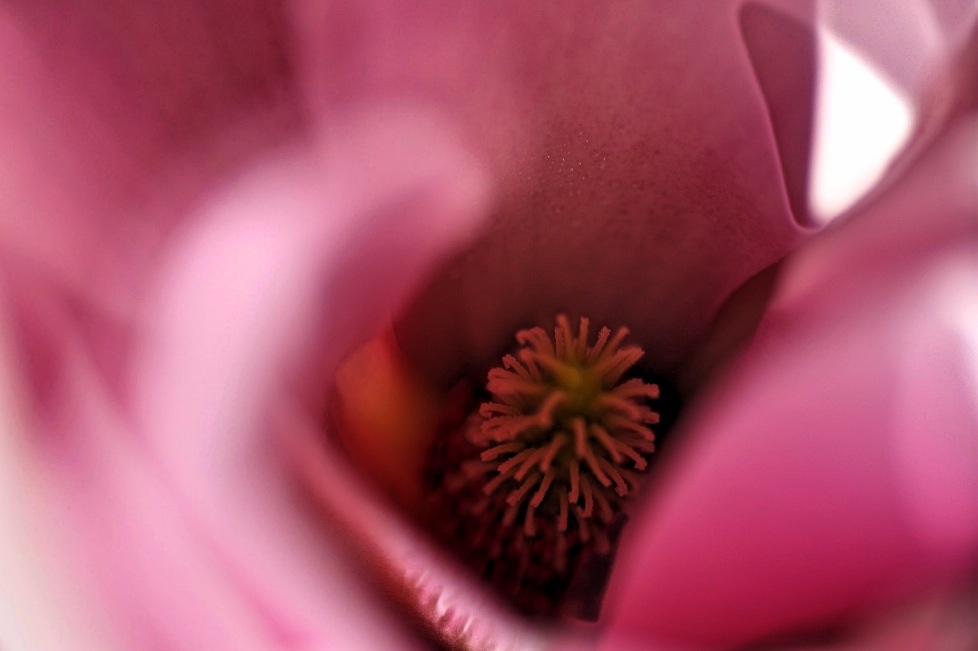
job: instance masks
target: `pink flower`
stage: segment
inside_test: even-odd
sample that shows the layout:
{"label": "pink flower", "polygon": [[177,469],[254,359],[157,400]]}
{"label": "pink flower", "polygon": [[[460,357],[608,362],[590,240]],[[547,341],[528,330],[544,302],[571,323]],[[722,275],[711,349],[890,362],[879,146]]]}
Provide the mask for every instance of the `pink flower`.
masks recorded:
{"label": "pink flower", "polygon": [[[404,617],[419,595],[390,593],[406,573],[450,606],[471,639],[579,647],[709,649],[763,642],[803,645],[828,632],[840,648],[948,648],[972,638],[978,559],[978,368],[975,315],[978,244],[975,5],[968,2],[885,2],[885,15],[843,3],[458,3],[172,2],[157,8],[94,0],[0,8],[0,158],[4,182],[0,226],[3,259],[0,494],[0,639],[5,649],[329,649],[422,647],[417,622]],[[381,502],[323,432],[335,368],[352,349],[391,324],[416,370],[437,381],[498,354],[518,327],[568,308],[632,328],[656,367],[677,377],[692,401],[616,562],[603,618],[596,629],[538,630],[512,617]],[[862,201],[818,235],[808,199],[819,30],[829,28],[862,51],[908,96],[919,119],[906,147]]]}

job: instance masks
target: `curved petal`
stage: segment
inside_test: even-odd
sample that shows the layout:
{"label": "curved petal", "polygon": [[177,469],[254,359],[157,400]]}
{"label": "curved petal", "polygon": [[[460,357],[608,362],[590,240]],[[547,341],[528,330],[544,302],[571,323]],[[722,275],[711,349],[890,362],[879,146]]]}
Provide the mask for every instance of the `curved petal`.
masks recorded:
{"label": "curved petal", "polygon": [[[97,607],[93,607],[97,597],[79,574],[69,545],[62,533],[65,514],[58,511],[50,500],[51,486],[44,479],[49,470],[32,441],[24,440],[23,433],[29,430],[29,417],[23,401],[24,388],[17,356],[11,346],[12,332],[5,318],[0,343],[0,497],[0,518],[5,523],[0,537],[0,638],[8,651],[22,651],[71,647],[86,651],[115,651],[123,648]],[[10,305],[4,300],[4,317]]]}
{"label": "curved petal", "polygon": [[872,209],[812,242],[790,262],[773,304],[747,354],[686,431],[690,443],[671,459],[643,523],[633,530],[613,581],[612,640],[651,636],[729,648],[769,636],[808,630],[824,631],[854,615],[915,591],[961,580],[963,571],[975,565],[978,546],[978,365],[975,312],[978,287],[978,132],[972,119],[951,132],[898,187],[891,189]]}
{"label": "curved petal", "polygon": [[767,105],[783,171],[785,187],[793,214],[799,223],[809,225],[812,221],[809,214],[808,195],[811,139],[813,124],[812,113],[814,109],[816,49],[815,33],[809,24],[783,11],[758,3],[746,3],[740,10],[740,21],[746,47],[749,54]]}
{"label": "curved petal", "polygon": [[627,324],[646,347],[650,361],[666,370],[684,356],[727,295],[749,276],[783,256],[801,237],[788,209],[767,111],[742,39],[736,3],[527,3],[504,1],[469,6],[434,1],[406,4],[381,0],[361,3],[302,3],[298,21],[310,66],[302,76],[315,108],[328,123],[331,112],[353,100],[383,102],[405,95],[432,101],[459,120],[493,166],[502,186],[501,202],[486,233],[473,248],[451,262],[396,325],[398,337],[413,362],[444,381],[466,364],[480,365],[506,347],[514,330],[564,311],[585,313],[596,321]]}
{"label": "curved petal", "polygon": [[[173,244],[149,302],[134,365],[134,420],[150,455],[192,519],[219,568],[281,636],[310,648],[403,648],[391,623],[363,625],[364,619],[380,615],[355,594],[340,598],[332,583],[348,573],[332,540],[341,524],[322,520],[296,497],[299,482],[284,445],[288,433],[277,414],[298,412],[300,424],[325,428],[324,404],[333,367],[352,346],[378,330],[432,261],[470,234],[485,210],[487,187],[479,167],[443,126],[418,109],[355,116],[347,125],[334,124],[324,160],[287,153],[246,177],[212,205]],[[350,482],[331,496],[335,510],[354,510],[359,485]],[[428,152],[422,162],[414,156],[420,145]]]}

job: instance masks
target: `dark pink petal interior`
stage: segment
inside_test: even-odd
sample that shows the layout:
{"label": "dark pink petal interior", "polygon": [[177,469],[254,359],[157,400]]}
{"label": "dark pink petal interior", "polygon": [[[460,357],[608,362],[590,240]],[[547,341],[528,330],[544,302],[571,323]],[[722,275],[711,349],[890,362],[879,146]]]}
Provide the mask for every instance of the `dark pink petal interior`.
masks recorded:
{"label": "dark pink petal interior", "polygon": [[[649,363],[670,370],[688,353],[724,299],[747,278],[779,258],[801,238],[789,208],[779,155],[790,159],[793,179],[805,165],[797,143],[778,151],[765,100],[746,50],[734,3],[675,6],[634,2],[605,5],[574,3],[553,7],[497,2],[492,9],[416,7],[369,2],[340,16],[349,25],[341,56],[320,55],[332,63],[319,99],[324,107],[342,106],[351,94],[395,102],[398,95],[419,96],[460,116],[478,147],[495,164],[501,193],[492,221],[476,245],[446,266],[396,326],[407,355],[434,376],[445,381],[465,365],[483,365],[507,345],[513,331],[564,310],[604,323],[627,324],[646,347]],[[801,79],[811,74],[811,49],[797,46],[769,79],[793,70]],[[797,140],[802,124],[788,125],[790,105],[778,107],[779,129]],[[479,61],[479,84],[461,60],[471,52]],[[453,25],[449,43],[434,35],[446,21]],[[454,58],[444,51],[457,45]]]}

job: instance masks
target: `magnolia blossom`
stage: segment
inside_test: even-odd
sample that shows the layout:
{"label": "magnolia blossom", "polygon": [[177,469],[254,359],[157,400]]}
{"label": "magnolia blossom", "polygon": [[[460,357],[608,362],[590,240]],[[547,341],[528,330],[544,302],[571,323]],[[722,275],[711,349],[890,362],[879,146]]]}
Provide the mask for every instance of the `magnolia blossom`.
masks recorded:
{"label": "magnolia blossom", "polygon": [[[0,644],[5,649],[421,649],[433,639],[504,648],[711,649],[731,648],[956,649],[978,643],[973,614],[978,606],[978,62],[978,6],[966,0],[613,3],[288,2],[179,0],[152,6],[96,0],[88,2],[8,3],[0,8],[0,239],[4,277],[0,317]],[[517,331],[564,310],[631,327],[651,366],[675,379],[687,405],[622,538],[598,624],[523,621],[380,496],[388,488],[411,490],[420,445],[415,421],[464,368],[493,363]],[[910,129],[872,176],[829,216],[813,199],[828,42],[842,42],[877,69],[909,107]],[[350,429],[343,453],[329,414],[337,370],[357,347],[376,336],[395,342],[409,385],[354,364],[348,383],[402,439],[374,439]]]}

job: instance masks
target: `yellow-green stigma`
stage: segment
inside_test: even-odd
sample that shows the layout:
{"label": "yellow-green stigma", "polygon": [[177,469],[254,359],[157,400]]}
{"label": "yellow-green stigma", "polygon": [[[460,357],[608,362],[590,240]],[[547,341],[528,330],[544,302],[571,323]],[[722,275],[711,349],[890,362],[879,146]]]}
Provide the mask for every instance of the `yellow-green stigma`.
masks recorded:
{"label": "yellow-green stigma", "polygon": [[517,332],[518,351],[502,358],[502,366],[489,370],[486,390],[490,397],[465,422],[456,443],[443,445],[436,465],[442,469],[436,481],[449,514],[441,535],[451,538],[459,551],[526,613],[555,613],[583,559],[610,553],[626,497],[634,492],[654,446],[653,426],[660,418],[646,403],[659,397],[659,387],[636,378],[622,380],[644,353],[638,346],[623,344],[629,330],[601,328],[592,344],[589,340],[589,321],[583,317],[575,334],[566,315],[557,316],[552,339],[540,326]]}

